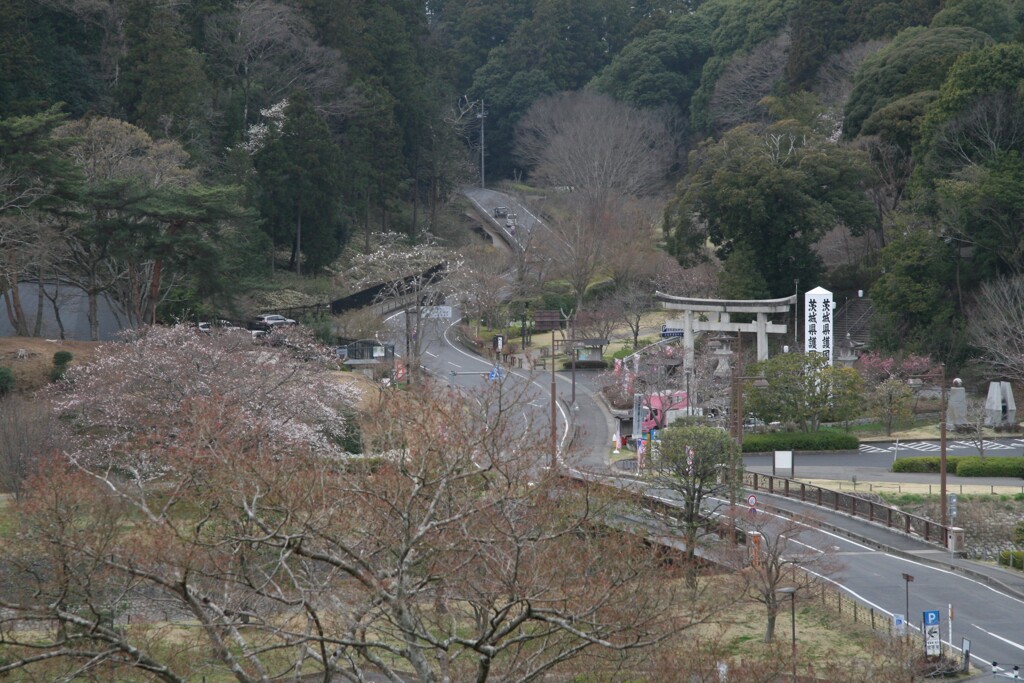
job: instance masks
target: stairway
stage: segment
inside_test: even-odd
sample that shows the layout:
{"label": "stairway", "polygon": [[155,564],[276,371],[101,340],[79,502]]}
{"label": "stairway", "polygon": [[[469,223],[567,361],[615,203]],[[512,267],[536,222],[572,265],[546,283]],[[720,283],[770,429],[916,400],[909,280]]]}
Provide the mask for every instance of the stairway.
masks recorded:
{"label": "stairway", "polygon": [[870,342],[870,324],[874,309],[870,299],[866,297],[858,297],[849,299],[836,309],[834,320],[834,345],[837,350],[846,342],[848,333],[856,347],[864,347]]}

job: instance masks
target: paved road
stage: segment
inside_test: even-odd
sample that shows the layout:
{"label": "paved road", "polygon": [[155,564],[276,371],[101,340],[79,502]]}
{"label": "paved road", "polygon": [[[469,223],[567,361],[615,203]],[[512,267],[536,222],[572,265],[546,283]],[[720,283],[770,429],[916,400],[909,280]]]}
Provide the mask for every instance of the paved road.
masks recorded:
{"label": "paved road", "polygon": [[[844,562],[842,570],[824,579],[887,615],[906,613],[907,584],[901,576],[905,573],[915,576],[909,592],[909,621],[915,634],[925,610],[938,610],[941,614],[941,640],[958,649],[963,638],[970,638],[973,664],[987,671],[993,659],[1005,666],[1024,665],[1024,629],[1021,625],[1024,612],[1024,574],[965,560],[905,535],[828,510],[815,510],[816,525],[803,532],[797,542],[819,553],[830,553]],[[918,440],[863,445],[859,451],[840,454],[796,454],[795,465],[798,476],[847,479],[854,474],[865,480],[897,476],[889,472],[894,458],[938,453],[938,442]],[[604,469],[613,424],[602,402],[594,400],[600,384],[594,371],[578,371],[576,388],[579,410],[572,412],[586,433],[578,443],[588,455],[584,459],[589,468]],[[806,515],[809,506],[759,492],[761,514]],[[1004,457],[1024,454],[1024,438],[995,439],[985,444],[985,456]],[[467,352],[448,347],[427,364],[472,364]],[[950,455],[977,454],[976,444],[951,437],[946,446]],[[771,471],[769,456],[747,456],[747,468],[756,471]],[[484,206],[494,205],[495,196],[482,195],[482,189],[469,195]],[[569,380],[564,373],[556,373],[560,396],[567,396]],[[937,481],[937,475],[900,475],[903,480]],[[955,613],[951,636],[948,609],[951,604]],[[952,491],[960,481],[952,474],[947,481]],[[497,201],[515,207],[510,199],[498,194]],[[538,381],[524,372],[522,381]],[[482,359],[476,359],[476,367],[489,365]],[[515,208],[521,217],[529,215],[520,207]],[[968,483],[985,483],[972,478]]]}

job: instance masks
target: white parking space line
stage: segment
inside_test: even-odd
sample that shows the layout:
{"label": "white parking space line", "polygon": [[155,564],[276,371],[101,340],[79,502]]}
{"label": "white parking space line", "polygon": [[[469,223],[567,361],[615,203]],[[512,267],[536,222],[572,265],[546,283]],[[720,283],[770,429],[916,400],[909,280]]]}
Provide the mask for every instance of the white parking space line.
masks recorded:
{"label": "white parking space line", "polygon": [[882,448],[874,446],[867,444],[861,444],[859,447],[859,451],[865,453],[880,453],[889,452],[890,449]]}
{"label": "white parking space line", "polygon": [[925,452],[934,452],[940,450],[939,444],[928,442],[908,442],[899,444],[901,449],[903,448]]}

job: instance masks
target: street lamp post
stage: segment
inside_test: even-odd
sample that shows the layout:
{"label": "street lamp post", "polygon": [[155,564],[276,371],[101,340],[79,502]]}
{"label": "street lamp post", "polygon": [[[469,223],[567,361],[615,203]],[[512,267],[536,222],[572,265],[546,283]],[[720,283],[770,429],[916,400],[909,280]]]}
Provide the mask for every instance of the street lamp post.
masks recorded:
{"label": "street lamp post", "polygon": [[792,651],[791,653],[792,661],[792,681],[796,683],[797,679],[797,666],[796,653],[797,647],[795,621],[795,595],[797,590],[794,586],[777,589],[777,593],[786,594],[790,595],[791,607]]}
{"label": "street lamp post", "polygon": [[909,610],[909,584],[914,581],[914,576],[907,573],[902,573],[902,577],[905,582],[906,590],[905,597],[906,595],[905,614],[904,620],[906,630],[909,636],[909,627],[908,627],[910,615]]}

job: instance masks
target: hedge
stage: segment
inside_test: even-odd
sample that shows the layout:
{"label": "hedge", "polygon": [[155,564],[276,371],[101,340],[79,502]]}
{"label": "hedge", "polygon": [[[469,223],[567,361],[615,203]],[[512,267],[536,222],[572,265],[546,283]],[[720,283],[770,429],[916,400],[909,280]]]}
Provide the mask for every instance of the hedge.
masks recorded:
{"label": "hedge", "polygon": [[[947,472],[966,477],[1007,477],[1024,478],[1024,458],[989,457],[983,460],[977,456],[953,456],[947,458]],[[940,469],[940,458],[936,456],[903,458],[896,461],[891,471],[907,473],[938,473]]]}
{"label": "hedge", "polygon": [[976,457],[960,458],[955,471],[957,476],[970,477],[1011,477],[1024,478],[1024,459],[1000,457],[983,459]]}
{"label": "hedge", "polygon": [[822,430],[817,432],[775,432],[744,435],[743,444],[743,452],[767,452],[779,450],[810,451],[849,450],[855,450],[859,448],[859,439],[854,435],[848,433],[829,430]]}
{"label": "hedge", "polygon": [[[915,457],[901,458],[895,461],[892,468],[892,472],[917,473],[940,473],[940,458],[936,456],[923,456],[921,457]],[[951,456],[947,458],[947,472],[956,472],[957,464],[963,456]]]}

